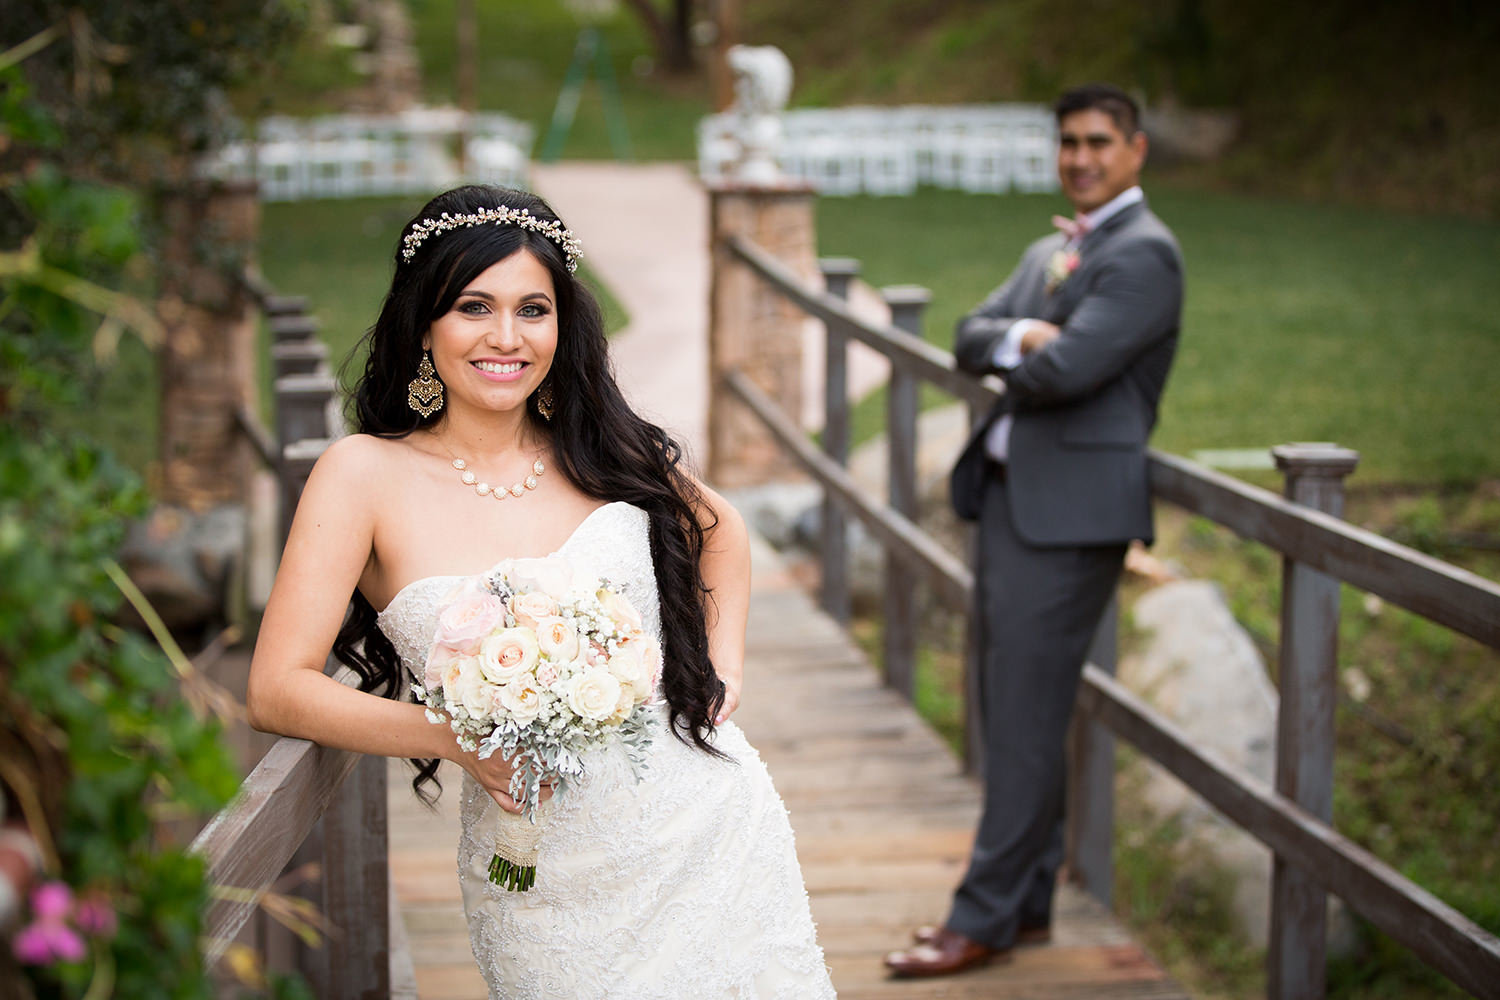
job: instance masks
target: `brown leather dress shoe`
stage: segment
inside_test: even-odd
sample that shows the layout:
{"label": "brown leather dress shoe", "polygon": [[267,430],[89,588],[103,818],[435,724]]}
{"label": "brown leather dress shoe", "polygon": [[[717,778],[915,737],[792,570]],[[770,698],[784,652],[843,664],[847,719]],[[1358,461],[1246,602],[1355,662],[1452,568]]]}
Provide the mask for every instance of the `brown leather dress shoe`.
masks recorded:
{"label": "brown leather dress shoe", "polygon": [[[1034,927],[1023,927],[1018,932],[1014,943],[1016,947],[1048,944],[1051,939],[1050,925],[1039,925]],[[914,943],[921,944],[930,942],[939,934],[942,928],[936,925],[925,925],[914,929],[913,934]]]}
{"label": "brown leather dress shoe", "polygon": [[996,949],[972,940],[946,928],[939,928],[930,938],[908,949],[889,953],[884,960],[885,967],[897,978],[913,978],[949,975],[993,962],[1008,962],[1011,957],[1010,949]]}

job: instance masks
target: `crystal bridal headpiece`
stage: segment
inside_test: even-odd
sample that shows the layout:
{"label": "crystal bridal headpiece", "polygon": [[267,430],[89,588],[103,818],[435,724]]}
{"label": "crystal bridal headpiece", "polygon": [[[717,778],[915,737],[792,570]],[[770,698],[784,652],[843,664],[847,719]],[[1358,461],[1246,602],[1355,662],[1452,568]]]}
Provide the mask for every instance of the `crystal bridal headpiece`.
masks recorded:
{"label": "crystal bridal headpiece", "polygon": [[569,230],[564,229],[557,221],[546,221],[531,215],[527,209],[512,209],[504,205],[491,209],[481,208],[476,213],[452,215],[446,212],[437,218],[420,220],[404,238],[401,254],[404,261],[411,261],[421,244],[431,236],[461,228],[491,223],[503,225],[507,224],[541,234],[556,244],[564,254],[569,273],[576,272],[578,259],[582,256],[581,245]]}

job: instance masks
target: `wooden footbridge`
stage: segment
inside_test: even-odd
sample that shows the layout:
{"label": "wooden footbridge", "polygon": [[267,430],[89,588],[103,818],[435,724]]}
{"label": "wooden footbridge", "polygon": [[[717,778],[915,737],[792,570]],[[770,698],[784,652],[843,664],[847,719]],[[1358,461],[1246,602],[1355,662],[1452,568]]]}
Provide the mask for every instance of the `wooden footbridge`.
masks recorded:
{"label": "wooden footbridge", "polygon": [[[1104,998],[1166,1000],[1187,998],[1098,902],[1069,885],[1060,893],[1052,944],[1018,950],[1012,962],[939,980],[895,981],[887,978],[880,960],[884,952],[907,944],[912,927],[942,919],[967,857],[979,812],[980,786],[963,772],[962,763],[902,697],[883,684],[881,676],[838,625],[817,609],[782,569],[779,558],[762,542],[756,542],[744,702],[736,718],[765,760],[789,811],[821,941],[840,998]],[[484,1000],[486,994],[468,946],[455,869],[459,773],[445,774],[446,790],[434,815],[410,793],[408,768],[395,761],[389,771],[390,862],[398,920],[410,947],[412,984],[421,1000]]]}
{"label": "wooden footbridge", "polygon": [[[924,290],[887,289],[892,323],[874,324],[848,310],[855,261],[813,259],[807,195],[777,190],[715,192],[710,337],[738,323],[737,342],[710,350],[713,404],[708,427],[716,448],[739,441],[746,462],[772,456],[824,487],[821,589],[817,603],[798,589],[763,544],[756,550],[744,704],[736,718],[765,758],[790,813],[821,939],[841,997],[1160,998],[1185,996],[1111,917],[1115,738],[1125,739],[1274,853],[1267,981],[1275,1000],[1313,1000],[1324,995],[1326,897],[1331,894],[1460,987],[1481,998],[1500,997],[1500,940],[1339,833],[1331,823],[1340,587],[1351,585],[1494,648],[1500,648],[1500,586],[1343,522],[1341,484],[1357,456],[1325,444],[1275,449],[1288,482],[1280,497],[1167,454],[1148,456],[1153,495],[1281,553],[1283,569],[1276,778],[1271,786],[1214,758],[1112,677],[1115,623],[1108,617],[1082,676],[1070,750],[1068,868],[1050,945],[1017,950],[1011,963],[932,981],[889,981],[880,956],[907,943],[911,927],[940,920],[962,872],[979,812],[980,786],[913,710],[918,580],[938,602],[961,612],[972,604],[973,570],[917,524],[916,419],[919,386],[926,382],[982,411],[995,401],[997,385],[958,373],[951,357],[919,338]],[[220,891],[207,916],[208,955],[214,959],[238,936],[307,974],[320,998],[481,998],[485,993],[469,951],[456,877],[457,774],[435,815],[412,799],[404,766],[282,739],[267,752],[235,801],[194,842]],[[264,295],[277,365],[277,441],[245,413],[240,421],[291,503],[333,429],[327,419],[337,389],[299,304]],[[857,341],[889,360],[887,487],[884,501],[857,486],[847,471],[849,436],[848,348]],[[335,930],[319,950],[281,947],[251,919],[262,892],[303,861],[321,861],[315,895]],[[849,561],[843,528],[857,518],[886,549],[882,669],[876,670],[848,639]],[[825,339],[823,435],[812,444],[797,416],[795,379],[769,362],[796,355],[777,346],[777,329],[803,330],[805,313],[822,323]],[[981,737],[969,698],[968,758]],[[724,477],[738,462],[719,459]]]}

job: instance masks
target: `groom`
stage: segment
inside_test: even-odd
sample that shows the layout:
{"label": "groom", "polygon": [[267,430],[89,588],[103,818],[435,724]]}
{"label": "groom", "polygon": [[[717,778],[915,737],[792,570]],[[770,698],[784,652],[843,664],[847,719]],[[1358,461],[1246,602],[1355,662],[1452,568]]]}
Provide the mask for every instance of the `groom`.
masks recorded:
{"label": "groom", "polygon": [[885,964],[896,977],[939,976],[1008,957],[1011,947],[1049,939],[1054,881],[1063,856],[1064,740],[1086,651],[1116,585],[1128,541],[1153,537],[1145,448],[1175,349],[1182,301],[1182,261],[1173,234],[1148,208],[1138,182],[1148,145],[1134,100],[1116,87],[1096,83],[1065,92],[1056,104],[1059,179],[1076,217],[1053,219],[1060,231],[1032,244],[1007,282],[958,324],[955,355],[968,373],[1000,375],[1008,391],[973,436],[952,473],[951,497],[959,516],[980,522],[976,613],[982,625],[980,694],[984,733],[985,801],[971,860],[944,927],[918,929],[914,947],[888,954]]}

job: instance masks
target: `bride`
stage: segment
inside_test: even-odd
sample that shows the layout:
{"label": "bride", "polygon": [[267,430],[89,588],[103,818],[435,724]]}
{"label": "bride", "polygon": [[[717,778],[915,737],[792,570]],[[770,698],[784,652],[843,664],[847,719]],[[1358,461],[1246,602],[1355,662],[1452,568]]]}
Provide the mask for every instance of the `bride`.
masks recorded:
{"label": "bride", "polygon": [[[598,306],[574,274],[580,247],[543,200],[521,192],[472,185],[439,195],[404,228],[390,290],[368,339],[368,358],[353,399],[358,433],[332,443],[313,470],[298,508],[255,649],[246,703],[255,728],[363,753],[412,758],[421,795],[444,759],[463,768],[462,832],[457,861],[473,950],[493,998],[822,998],[834,995],[814,929],[786,813],[761,760],[730,718],[739,701],[749,592],[748,533],[733,507],[682,469],[677,444],[631,411],[612,378]],[[512,770],[498,755],[482,760],[404,695],[422,670],[444,599],[460,580],[510,558],[555,555],[625,591],[665,653],[655,710],[661,722],[639,781],[619,746],[600,750],[545,816],[535,884],[528,892],[506,891],[486,878],[498,810],[519,811],[507,791]],[[363,678],[358,691],[322,673],[329,648]]]}

